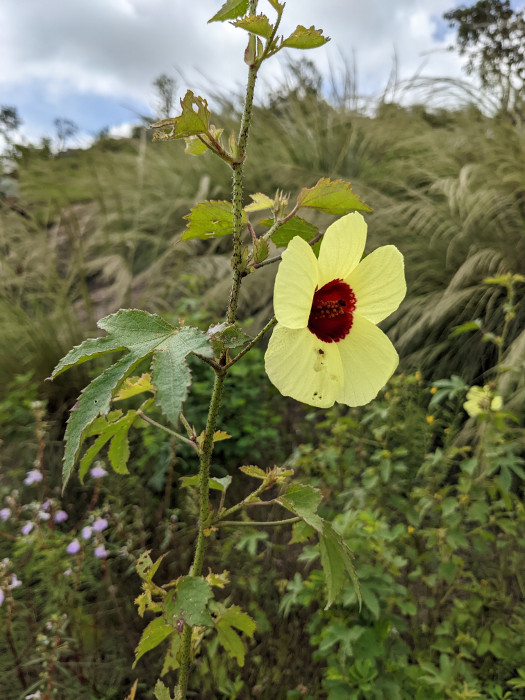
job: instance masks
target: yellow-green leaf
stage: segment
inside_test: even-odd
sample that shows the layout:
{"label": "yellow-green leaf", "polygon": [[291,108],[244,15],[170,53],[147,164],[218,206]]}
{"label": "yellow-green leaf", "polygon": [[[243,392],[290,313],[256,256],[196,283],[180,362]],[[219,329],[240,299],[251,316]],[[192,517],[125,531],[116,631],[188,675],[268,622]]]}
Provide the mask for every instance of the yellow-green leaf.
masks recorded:
{"label": "yellow-green leaf", "polygon": [[350,183],[340,180],[333,181],[328,178],[321,178],[313,188],[303,188],[299,194],[297,201],[298,206],[317,209],[325,212],[329,214],[340,215],[346,214],[352,211],[371,211],[370,207],[365,204],[353,193]]}
{"label": "yellow-green leaf", "polygon": [[244,208],[246,212],[265,210],[266,209],[272,210],[274,206],[274,200],[262,193],[259,192],[254,194],[250,194],[250,196],[253,201]]}
{"label": "yellow-green leaf", "polygon": [[168,637],[172,634],[176,634],[173,627],[165,622],[163,617],[158,617],[153,620],[145,629],[141,637],[141,639],[135,651],[135,660],[132,666],[134,669],[138,661],[145,653],[155,648],[160,644]]}
{"label": "yellow-green leaf", "polygon": [[273,27],[268,18],[263,14],[259,15],[250,15],[234,22],[232,24],[249,32],[267,39],[272,35]]}
{"label": "yellow-green leaf", "polygon": [[145,392],[155,393],[155,389],[151,381],[151,377],[150,373],[144,373],[139,377],[129,377],[125,379],[118,392],[113,396],[113,401],[120,401]]}
{"label": "yellow-green leaf", "polygon": [[[232,233],[233,229],[233,212],[231,202],[210,200],[198,203],[185,218],[188,222],[186,230],[182,236],[183,240],[197,238],[206,239],[224,236]],[[246,226],[247,218],[243,210],[242,215],[241,224]]]}
{"label": "yellow-green leaf", "polygon": [[249,0],[227,0],[220,9],[207,23],[230,20],[245,15],[248,9]]}
{"label": "yellow-green leaf", "polygon": [[313,26],[307,28],[301,25],[298,25],[294,32],[281,43],[281,47],[285,47],[301,49],[307,49],[316,48],[323,45],[328,42],[331,38],[323,36],[323,30],[317,29]]}

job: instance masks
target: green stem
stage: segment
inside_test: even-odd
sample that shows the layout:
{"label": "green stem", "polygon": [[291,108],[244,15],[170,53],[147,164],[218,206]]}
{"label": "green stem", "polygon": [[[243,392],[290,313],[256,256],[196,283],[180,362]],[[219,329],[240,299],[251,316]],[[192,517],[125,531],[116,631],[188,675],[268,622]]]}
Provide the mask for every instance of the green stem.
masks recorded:
{"label": "green stem", "polygon": [[[243,181],[244,165],[248,138],[252,115],[253,102],[257,73],[261,63],[250,65],[243,112],[241,119],[240,130],[238,140],[239,162],[232,163],[233,175],[232,191],[233,221],[233,249],[232,264],[234,272],[227,314],[227,323],[234,323],[236,317],[240,287],[242,279],[242,248],[241,241],[243,198]],[[248,14],[255,14],[257,6],[257,0],[250,0]]]}
{"label": "green stem", "polygon": [[[241,270],[242,258],[241,233],[242,229],[243,181],[243,168],[252,113],[254,90],[259,64],[250,66],[238,141],[239,162],[232,163],[233,174],[232,193],[233,223],[233,251],[232,258],[233,276],[226,318],[228,323],[234,324],[236,318],[240,287],[243,275]],[[209,487],[211,455],[213,446],[213,436],[222,395],[226,371],[221,366],[221,371],[215,368],[215,381],[209,407],[204,442],[201,449],[199,480],[200,493],[199,504],[199,525],[194,558],[190,572],[191,576],[200,576],[203,566],[206,544],[204,531],[209,525]],[[181,644],[179,681],[175,700],[185,700],[187,691],[191,661],[191,646],[192,628],[186,625],[183,631]],[[248,14],[255,14],[258,0],[250,0]],[[220,365],[225,366],[227,361],[227,351],[221,357]]]}
{"label": "green stem", "polygon": [[219,525],[222,526],[265,526],[275,526],[292,524],[301,520],[302,519],[298,516],[290,518],[281,520],[273,521],[220,521]]}
{"label": "green stem", "polygon": [[[224,385],[224,374],[216,374],[209,408],[204,440],[201,451],[199,478],[199,487],[200,491],[198,533],[193,563],[190,570],[190,576],[201,576],[206,545],[205,538],[205,530],[209,525],[209,485],[211,456],[213,445],[213,438]],[[191,626],[186,625],[183,631],[181,645],[179,682],[176,696],[177,700],[184,700],[186,696],[191,660],[191,642],[192,630]]]}

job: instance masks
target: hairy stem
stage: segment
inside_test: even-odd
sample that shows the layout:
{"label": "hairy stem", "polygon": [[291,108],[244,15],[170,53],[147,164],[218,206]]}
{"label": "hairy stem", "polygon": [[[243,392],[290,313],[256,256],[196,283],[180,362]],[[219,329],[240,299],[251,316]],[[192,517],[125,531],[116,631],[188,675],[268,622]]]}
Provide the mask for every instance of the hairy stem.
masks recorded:
{"label": "hairy stem", "polygon": [[[233,324],[236,318],[240,288],[242,280],[242,248],[241,241],[243,194],[243,170],[252,112],[255,85],[259,64],[250,66],[238,140],[239,162],[232,163],[233,174],[232,189],[233,229],[233,249],[232,258],[233,276],[226,317],[227,322]],[[201,576],[206,546],[205,530],[209,525],[209,486],[211,455],[213,447],[213,436],[221,400],[226,372],[224,368],[227,363],[227,350],[220,358],[221,371],[215,369],[215,381],[209,407],[204,441],[201,450],[199,480],[199,524],[194,559],[190,571],[191,576]],[[186,625],[183,630],[180,655],[180,668],[176,699],[185,700],[187,691],[191,662],[191,646],[192,628]],[[255,14],[258,0],[250,0],[248,14]]]}

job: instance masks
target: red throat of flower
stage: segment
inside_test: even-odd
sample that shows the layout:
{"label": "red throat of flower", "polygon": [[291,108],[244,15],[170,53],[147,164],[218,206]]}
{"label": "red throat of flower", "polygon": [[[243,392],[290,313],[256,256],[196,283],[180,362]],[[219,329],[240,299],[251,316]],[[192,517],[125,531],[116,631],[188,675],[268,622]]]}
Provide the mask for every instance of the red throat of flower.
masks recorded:
{"label": "red throat of flower", "polygon": [[343,339],[349,332],[353,323],[353,313],[356,307],[356,297],[349,285],[340,279],[335,279],[315,291],[308,323],[309,330],[324,342],[337,342]]}

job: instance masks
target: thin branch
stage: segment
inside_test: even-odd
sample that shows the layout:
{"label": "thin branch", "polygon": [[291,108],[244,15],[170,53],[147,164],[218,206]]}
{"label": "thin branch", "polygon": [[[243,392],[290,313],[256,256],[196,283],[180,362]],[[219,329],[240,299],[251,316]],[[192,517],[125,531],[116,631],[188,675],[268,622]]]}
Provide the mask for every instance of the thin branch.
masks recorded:
{"label": "thin branch", "polygon": [[290,518],[281,520],[273,521],[220,521],[217,525],[234,526],[275,526],[292,524],[301,520],[302,519],[298,516]]}
{"label": "thin branch", "polygon": [[228,363],[221,370],[225,372],[234,364],[256,344],[273,326],[277,322],[274,316],[253,339]]}
{"label": "thin branch", "polygon": [[143,420],[173,436],[192,447],[199,455],[201,453],[197,444],[180,434],[164,426],[148,416],[139,409],[137,413]]}

